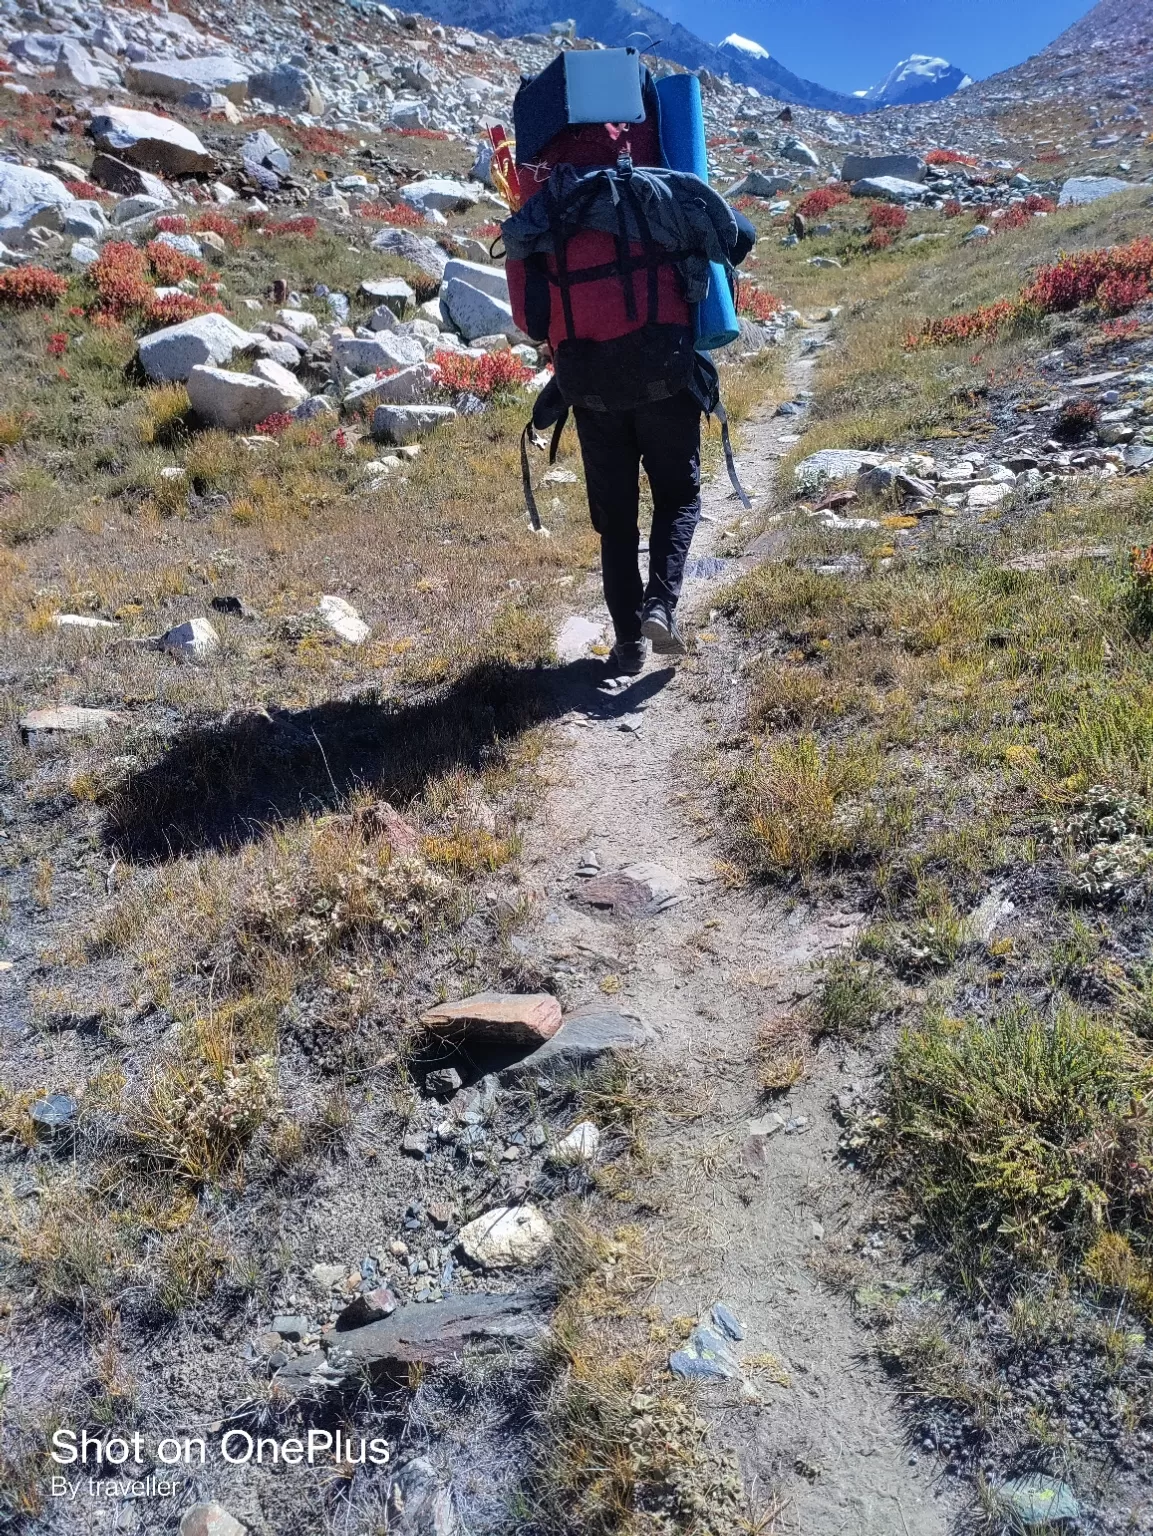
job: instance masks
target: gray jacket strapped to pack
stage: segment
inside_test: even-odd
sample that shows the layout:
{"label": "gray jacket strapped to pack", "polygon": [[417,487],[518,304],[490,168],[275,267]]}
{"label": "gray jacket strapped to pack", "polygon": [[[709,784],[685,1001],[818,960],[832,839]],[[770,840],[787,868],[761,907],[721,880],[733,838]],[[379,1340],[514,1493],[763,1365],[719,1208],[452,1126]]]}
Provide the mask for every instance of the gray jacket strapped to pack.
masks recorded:
{"label": "gray jacket strapped to pack", "polygon": [[[624,157],[615,168],[601,167],[583,171],[569,164],[557,165],[544,189],[501,224],[506,256],[519,260],[552,252],[563,263],[563,246],[577,230],[593,229],[616,236],[619,251],[612,270],[627,284],[626,293],[631,297],[631,271],[652,269],[654,259],[677,265],[687,303],[697,304],[706,296],[710,261],[728,265],[738,239],[738,224],[727,201],[694,174],[653,167],[635,167]],[[595,280],[606,275],[599,268],[580,275],[582,280]],[[634,258],[629,255],[630,244],[639,244],[645,254]]]}

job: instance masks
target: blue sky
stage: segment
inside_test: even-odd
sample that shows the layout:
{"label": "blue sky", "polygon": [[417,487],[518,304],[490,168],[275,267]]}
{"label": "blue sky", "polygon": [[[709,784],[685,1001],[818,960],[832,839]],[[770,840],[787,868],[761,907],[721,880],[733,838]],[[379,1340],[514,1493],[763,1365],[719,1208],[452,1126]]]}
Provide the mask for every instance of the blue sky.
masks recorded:
{"label": "blue sky", "polygon": [[708,0],[648,0],[654,8],[714,43],[733,31],[762,43],[786,68],[829,87],[846,91],[864,89],[881,79],[898,60],[915,52],[944,56],[978,79],[1015,64],[1041,49],[1091,8],[1092,0]]}

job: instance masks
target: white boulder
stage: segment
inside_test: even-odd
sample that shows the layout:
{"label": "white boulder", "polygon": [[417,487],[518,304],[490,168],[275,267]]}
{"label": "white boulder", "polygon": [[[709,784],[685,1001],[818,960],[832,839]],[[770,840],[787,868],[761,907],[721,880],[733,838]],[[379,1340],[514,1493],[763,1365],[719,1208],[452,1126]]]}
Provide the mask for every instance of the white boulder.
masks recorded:
{"label": "white boulder", "polygon": [[195,367],[203,365],[218,365],[228,362],[238,352],[264,345],[265,337],[245,331],[223,315],[209,313],[154,332],[140,340],[138,351],[140,362],[149,378],[157,382],[186,381]]}
{"label": "white boulder", "polygon": [[509,303],[459,278],[454,278],[445,282],[440,297],[441,311],[468,342],[482,336],[500,334],[520,343],[529,340],[515,323]]}
{"label": "white boulder", "polygon": [[401,188],[399,194],[402,200],[422,212],[433,210],[446,213],[470,208],[478,202],[482,189],[479,184],[471,185],[448,177],[432,176],[409,184]]}
{"label": "white boulder", "polygon": [[194,90],[203,90],[219,94],[238,104],[243,103],[248,96],[248,70],[235,59],[227,56],[210,56],[188,59],[152,59],[129,64],[125,72],[125,85],[136,94],[173,100],[179,100]]}
{"label": "white boulder", "polygon": [[325,595],[320,598],[317,608],[318,617],[340,638],[349,644],[360,645],[371,637],[371,628],[360,616],[356,609],[342,597],[331,595]]}
{"label": "white boulder", "polygon": [[372,428],[373,437],[386,442],[397,444],[405,444],[455,420],[458,412],[452,407],[440,405],[403,405],[381,405],[374,413]]}
{"label": "white boulder", "polygon": [[363,375],[406,367],[425,361],[424,347],[417,338],[386,332],[377,332],[372,338],[344,337],[336,339],[333,344],[333,366],[338,372],[343,369],[357,375]]}
{"label": "white boulder", "polygon": [[205,659],[220,649],[219,636],[208,619],[204,617],[198,617],[167,630],[155,643],[157,648],[188,659],[199,660]]}
{"label": "white boulder", "polygon": [[129,164],[160,175],[181,175],[215,171],[217,159],[207,150],[195,133],[176,121],[158,114],[118,107],[106,107],[91,119],[89,131],[99,148]]}
{"label": "white boulder", "polygon": [[73,195],[59,178],[50,173],[31,167],[0,161],[0,212],[11,212],[46,204],[64,205],[73,202]]}
{"label": "white boulder", "polygon": [[459,1246],[470,1260],[486,1269],[494,1270],[533,1265],[540,1261],[552,1240],[552,1229],[542,1212],[531,1204],[518,1206],[498,1207],[462,1227],[458,1236]]}
{"label": "white boulder", "polygon": [[507,275],[503,267],[453,258],[447,262],[443,276],[446,283],[456,278],[481,291],[506,303],[509,301],[509,288]]}
{"label": "white boulder", "polygon": [[274,413],[292,411],[307,398],[307,393],[292,376],[275,364],[267,361],[266,366],[277,369],[292,385],[291,390],[279,381],[263,378],[256,374],[243,374],[216,367],[199,365],[193,368],[187,379],[187,388],[191,405],[200,417],[211,424],[231,430],[248,431]]}

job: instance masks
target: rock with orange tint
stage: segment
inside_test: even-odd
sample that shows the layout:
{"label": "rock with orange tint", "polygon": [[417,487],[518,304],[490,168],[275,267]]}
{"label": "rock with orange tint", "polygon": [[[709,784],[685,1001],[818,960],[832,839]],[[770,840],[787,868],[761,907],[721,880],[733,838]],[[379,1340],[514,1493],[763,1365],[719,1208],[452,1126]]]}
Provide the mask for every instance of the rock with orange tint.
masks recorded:
{"label": "rock with orange tint", "polygon": [[486,992],[460,1001],[442,1004],[426,1012],[420,1021],[428,1031],[449,1038],[492,1047],[522,1047],[532,1050],[550,1039],[560,1027],[562,1016],[559,1002],[551,994],[506,994]]}

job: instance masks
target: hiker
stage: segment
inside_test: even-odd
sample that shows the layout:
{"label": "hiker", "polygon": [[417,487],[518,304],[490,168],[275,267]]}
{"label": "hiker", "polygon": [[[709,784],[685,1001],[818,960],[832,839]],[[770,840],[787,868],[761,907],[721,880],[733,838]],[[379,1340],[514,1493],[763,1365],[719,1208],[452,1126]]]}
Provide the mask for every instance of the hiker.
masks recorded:
{"label": "hiker", "polygon": [[[661,145],[659,106],[651,79],[642,65],[644,121],[568,124],[538,146],[520,99],[545,76],[526,83],[517,99],[517,165],[522,206],[502,226],[514,322],[533,340],[549,349],[557,374],[534,410],[534,425],[559,423],[552,448],[572,407],[584,464],[591,521],[601,540],[603,588],[616,636],[609,663],[618,674],[639,675],[645,664],[648,640],[658,654],[679,655],[687,650],[675,618],[689,550],[700,515],[700,431],[702,410],[720,412],[716,369],[706,355],[694,349],[692,304],[704,294],[709,259],[737,265],[756,241],[754,227],[698,179],[668,171]],[[653,505],[647,586],[639,570],[640,468],[648,477]],[[533,512],[526,457],[522,452],[526,491]],[[646,177],[646,168],[665,168]]]}

